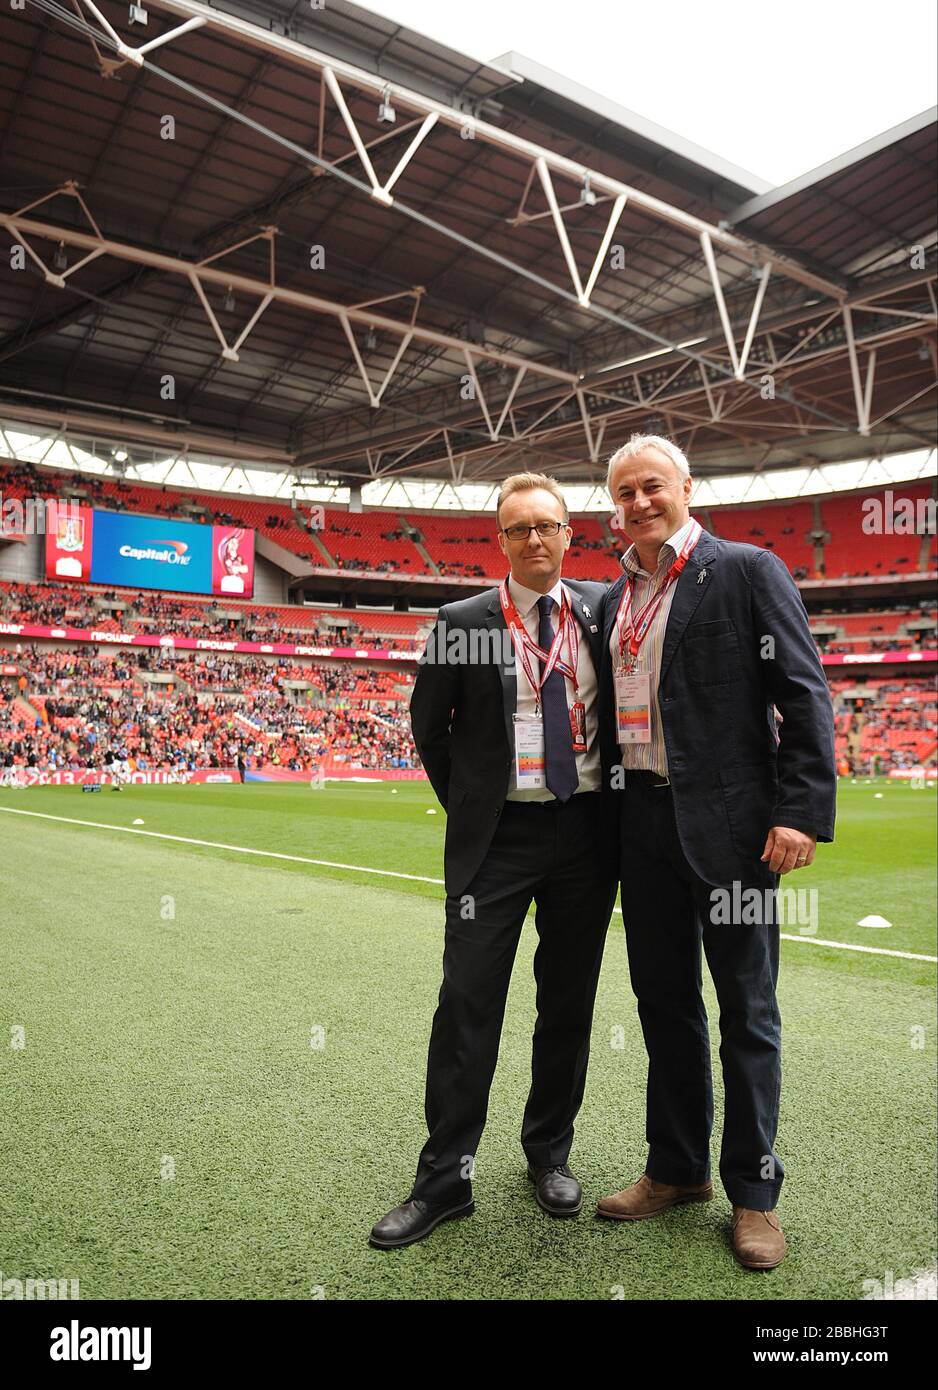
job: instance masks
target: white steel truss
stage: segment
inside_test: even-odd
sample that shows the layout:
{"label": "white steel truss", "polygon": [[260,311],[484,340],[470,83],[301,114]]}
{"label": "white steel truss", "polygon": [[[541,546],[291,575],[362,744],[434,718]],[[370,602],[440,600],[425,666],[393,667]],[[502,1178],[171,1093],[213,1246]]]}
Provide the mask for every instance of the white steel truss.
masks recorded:
{"label": "white steel truss", "polygon": [[[460,481],[468,458],[500,467],[513,455],[513,445],[545,448],[560,441],[573,451],[571,457],[597,463],[607,429],[630,421],[638,425],[657,409],[672,429],[680,433],[682,421],[689,426],[726,427],[726,433],[742,437],[782,431],[803,433],[857,430],[865,438],[880,423],[938,388],[938,355],[934,346],[935,313],[888,312],[858,337],[851,318],[849,336],[846,325],[851,308],[878,317],[896,295],[918,288],[932,292],[935,274],[923,272],[874,290],[867,290],[845,307],[804,309],[754,334],[748,348],[761,373],[778,384],[817,368],[846,359],[860,382],[856,423],[846,416],[834,421],[807,420],[780,397],[772,400],[773,414],[765,409],[760,418],[738,414],[753,401],[752,393],[729,384],[716,386],[699,365],[655,359],[630,371],[582,376],[573,389],[556,395],[540,392],[525,403],[532,417],[522,423],[517,409],[508,410],[509,428],[496,451],[482,440],[455,449],[452,436],[469,423],[468,418],[448,430],[406,431],[406,452],[398,453],[389,440],[380,451],[388,460],[381,471],[394,472],[414,467],[413,455],[443,437],[445,447],[419,465],[428,469],[447,461],[452,476]],[[915,340],[927,344],[934,379],[873,419],[871,412],[880,347]],[[312,445],[300,455],[303,463],[312,468],[329,467],[357,453],[352,440],[344,450],[318,452]],[[573,418],[559,418],[574,400],[587,449],[574,442],[577,424]],[[793,329],[801,334],[794,345],[780,352],[775,340]],[[834,341],[822,340],[832,327],[838,331]]]}
{"label": "white steel truss", "polygon": [[[175,42],[197,29],[206,29],[291,62],[300,69],[320,75],[320,162],[331,168],[346,160],[322,160],[322,140],[325,94],[327,89],[337,108],[367,180],[371,196],[386,207],[394,206],[393,189],[437,125],[456,129],[476,142],[490,144],[517,157],[529,167],[523,203],[536,173],[548,206],[547,214],[518,213],[509,225],[522,225],[546,214],[551,217],[576,301],[583,309],[595,308],[592,297],[617,226],[627,203],[652,219],[665,222],[698,242],[713,288],[736,376],[743,380],[749,343],[756,329],[770,272],[788,277],[838,303],[847,295],[844,286],[807,269],[795,260],[695,216],[575,160],[345,62],[341,62],[293,40],[191,0],[149,0],[152,6],[183,18],[183,23],[135,49],[121,39],[94,0],[72,0],[73,5],[82,5],[103,25],[104,37],[117,46],[121,59],[141,66],[156,44]],[[349,88],[372,94],[414,112],[421,124],[388,178],[382,183],[376,174],[368,149],[346,100],[342,82]],[[746,330],[747,343],[738,355],[717,272],[714,246],[756,269],[761,284]],[[563,214],[575,207],[590,207],[613,200],[598,250],[584,282],[574,256]],[[572,181],[581,194],[579,202],[559,205],[555,185],[556,178]]]}
{"label": "white steel truss", "polygon": [[[138,456],[117,471],[107,449],[111,440],[68,437],[65,425],[39,436],[23,424],[13,427],[10,407],[4,405],[0,425],[0,459],[16,459],[92,477],[100,476],[274,500],[349,503],[349,488],[338,483],[304,484],[290,471],[265,471],[192,456],[187,452],[155,452],[149,460]],[[696,479],[693,498],[694,507],[727,505],[821,495],[937,478],[935,448],[785,469],[782,473],[761,472]],[[361,492],[365,506],[387,508],[402,504],[408,509],[480,512],[494,510],[499,484],[389,478],[366,483]],[[610,500],[601,484],[564,484],[572,513],[597,512],[608,516]]]}
{"label": "white steel truss", "polygon": [[[718,426],[743,404],[733,398],[733,385],[758,386],[746,373],[751,361],[781,382],[792,379],[802,363],[831,355],[825,349],[813,356],[803,350],[837,318],[842,325],[854,396],[855,422],[788,398],[795,419],[804,430],[853,429],[865,436],[887,417],[935,388],[919,387],[903,404],[873,419],[877,367],[876,344],[935,328],[933,276],[923,276],[934,312],[925,315],[876,303],[876,292],[854,299],[843,286],[813,272],[792,259],[700,219],[602,173],[449,106],[193,0],[149,0],[183,22],[135,48],[125,42],[102,11],[105,0],[74,0],[102,26],[88,37],[114,47],[120,62],[143,68],[156,47],[183,43],[196,30],[212,31],[320,74],[320,155],[326,90],[334,100],[376,202],[395,206],[392,190],[437,126],[451,127],[510,153],[528,165],[528,176],[515,224],[551,216],[577,304],[659,343],[679,360],[666,376],[637,372],[627,378],[633,395],[620,414],[703,399],[709,415],[687,419]],[[587,401],[601,396],[582,377],[416,326],[418,296],[410,326],[351,307],[276,286],[272,268],[270,285],[219,271],[210,264],[237,248],[230,247],[198,265],[103,239],[83,203],[95,236],[31,222],[25,215],[34,205],[0,221],[8,226],[51,283],[60,285],[87,262],[105,253],[187,276],[227,359],[233,361],[262,314],[274,299],[339,318],[371,407],[377,409],[411,339],[462,354],[489,445],[481,441],[473,453],[500,443],[507,424],[514,442],[529,439],[541,443],[570,429],[569,421],[555,422],[538,434],[536,427],[574,397],[590,460],[596,462],[609,413],[596,420]],[[694,238],[706,267],[723,336],[709,360],[601,308],[590,298],[626,203]],[[378,179],[368,150],[387,137],[365,144],[349,107],[342,84],[414,112],[414,136],[384,184]],[[807,337],[778,357],[771,328],[759,323],[771,274],[794,280],[827,299]],[[580,276],[563,216],[571,207],[613,202],[597,255],[585,279]],[[752,265],[758,285],[744,329],[734,330],[717,266],[717,251]],[[206,284],[232,285],[258,297],[258,307],[237,339],[229,344],[205,294]],[[398,352],[377,390],[366,370],[352,330],[354,322],[399,335]],[[528,373],[562,382],[565,388],[534,424],[516,424],[517,392]],[[485,358],[515,369],[515,381],[496,421],[479,380],[476,366]],[[46,236],[89,252],[78,264],[56,277],[27,241],[27,235]],[[853,313],[887,314],[900,321],[895,330],[857,336]],[[548,205],[545,215],[523,210],[536,174]],[[560,204],[555,186],[562,178],[581,190],[579,203]],[[738,414],[734,422],[770,428],[791,428],[784,421],[744,421]],[[563,291],[521,267],[511,267],[562,295]],[[452,231],[456,239],[490,257],[495,254]],[[686,384],[687,359],[696,364],[696,385]],[[318,170],[336,169],[339,162],[318,158]],[[253,121],[255,128],[286,145],[282,138]],[[257,234],[270,238],[272,265],[274,227]],[[80,198],[74,183],[60,190]],[[447,438],[446,451],[453,467],[452,442]],[[804,411],[815,417],[815,423],[804,423]]]}
{"label": "white steel truss", "polygon": [[[684,211],[592,168],[447,105],[353,65],[335,59],[298,42],[192,0],[148,0],[152,7],[181,16],[190,22],[196,19],[213,31],[241,40],[248,46],[279,55],[302,68],[331,74],[325,79],[338,102],[339,77],[358,90],[393,99],[394,103],[466,133],[476,142],[493,144],[549,171],[573,180],[576,185],[618,198],[627,198],[648,214],[681,228],[696,237],[705,231],[725,249],[756,265],[770,260],[777,269],[809,287],[836,298],[843,294],[843,288],[801,266],[792,258],[760,249],[723,227],[714,226]],[[384,188],[375,181],[375,197],[387,202]],[[182,36],[184,25],[164,36],[168,40]],[[405,168],[416,148],[414,143],[401,162]],[[348,115],[346,122],[351,134],[354,123]],[[78,1],[93,10],[92,0]],[[420,130],[421,141],[432,126]],[[392,178],[399,177],[404,168],[400,167]]]}
{"label": "white steel truss", "polygon": [[[415,322],[424,287],[417,286],[410,293],[415,300],[409,324],[404,324],[375,311],[374,306],[398,295],[351,306],[276,284],[275,227],[269,227],[196,263],[160,252],[104,238],[72,182],[13,214],[0,213],[0,222],[42,271],[47,282],[62,287],[68,275],[102,254],[188,279],[221,346],[223,359],[238,362],[239,352],[264,311],[273,301],[337,319],[342,326],[371,405],[376,410],[411,340],[459,355],[466,365],[492,441],[497,439],[517,389],[526,374],[575,389],[576,374],[424,327]],[[210,285],[256,297],[258,305],[235,341],[229,344],[205,292]],[[397,350],[380,386],[376,391],[366,369],[353,330],[354,323],[399,340]],[[23,213],[59,194],[77,199],[91,222],[91,233],[38,221]],[[492,362],[515,370],[515,381],[497,423],[494,427],[476,371],[480,362]],[[269,241],[269,280],[263,281],[218,267],[220,259],[259,239]],[[35,239],[78,248],[89,253],[65,273],[51,269],[32,244]]]}

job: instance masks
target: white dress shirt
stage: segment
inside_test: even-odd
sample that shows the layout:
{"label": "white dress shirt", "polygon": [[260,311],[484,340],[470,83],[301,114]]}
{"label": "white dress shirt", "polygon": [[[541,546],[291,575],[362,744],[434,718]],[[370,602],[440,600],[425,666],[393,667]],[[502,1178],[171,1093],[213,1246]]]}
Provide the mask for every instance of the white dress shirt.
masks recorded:
{"label": "white dress shirt", "polygon": [[[576,792],[599,791],[601,783],[597,704],[598,682],[587,639],[582,627],[578,627],[579,645],[576,668],[578,689],[575,694],[572,681],[563,676],[568,708],[578,699],[585,705],[587,749],[575,754],[579,783]],[[509,575],[508,589],[522,623],[533,641],[537,642],[540,616],[537,604],[542,594],[520,584],[513,575]],[[523,716],[534,715],[536,706],[534,691],[516,654],[515,667],[517,674],[516,713]],[[517,789],[514,753],[512,748],[512,770],[507,799],[515,801],[554,801],[554,794],[546,789]],[[552,627],[556,634],[562,596],[565,592],[571,604],[578,608],[582,601],[579,595],[563,586],[559,579],[549,592],[554,604],[551,615]],[[572,665],[569,638],[567,634],[561,647],[560,658]],[[532,657],[532,668],[539,675],[539,661]],[[574,615],[571,621],[579,623]]]}
{"label": "white dress shirt", "polygon": [[[622,765],[626,770],[650,770],[665,776],[669,773],[658,696],[661,660],[669,614],[677,586],[676,582],[670,585],[657,609],[640,648],[635,668],[635,674],[648,674],[650,678],[650,742],[619,745]],[[633,579],[632,606],[633,617],[656,592],[685,542],[693,525],[693,520],[689,519],[660,547],[656,571],[652,574],[642,568],[637,549],[633,543],[620,562],[625,573]],[[620,662],[618,627],[614,621],[610,637],[610,648],[614,675],[619,674]]]}

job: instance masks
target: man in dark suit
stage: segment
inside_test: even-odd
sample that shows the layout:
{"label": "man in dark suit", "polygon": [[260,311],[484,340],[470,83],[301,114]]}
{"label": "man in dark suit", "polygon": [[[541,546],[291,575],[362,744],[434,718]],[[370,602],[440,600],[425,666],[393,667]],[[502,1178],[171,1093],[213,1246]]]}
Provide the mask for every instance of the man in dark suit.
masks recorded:
{"label": "man in dark suit", "polygon": [[603,585],[561,580],[561,567],[573,534],[563,496],[553,478],[521,473],[502,484],[497,511],[498,539],[511,571],[500,588],[442,607],[421,662],[410,706],[414,740],[427,774],[448,816],[445,845],[446,920],[442,986],[430,1038],[425,1104],[428,1131],[410,1197],[375,1224],[369,1240],[382,1249],[422,1240],[439,1222],[472,1213],[472,1166],[485,1121],[513,960],[530,903],[535,902],[537,1019],[533,1037],[531,1086],[520,1137],[539,1206],[553,1216],[574,1216],[582,1208],[582,1188],[566,1164],[585,1084],[592,1013],[605,936],[616,892],[616,849],[603,818],[597,701]]}
{"label": "man in dark suit", "polygon": [[620,527],[632,542],[605,605],[601,706],[604,775],[618,796],[623,910],[630,970],[648,1055],[646,1171],[632,1186],[599,1202],[598,1214],[619,1221],[648,1218],[680,1202],[711,1199],[709,1144],[713,1110],[707,1018],[701,994],[701,943],[719,999],[725,1106],[720,1176],[733,1208],[733,1250],[745,1267],[767,1269],[779,1264],[788,1250],[775,1210],[785,1169],[775,1150],[781,1082],[779,1013],[776,998],[779,934],[776,892],[780,875],[812,863],[817,842],[833,839],[836,782],[831,698],[798,591],[784,564],[768,550],[716,539],[689,517],[691,481],[687,459],[669,439],[636,435],[609,460],[608,485]]}

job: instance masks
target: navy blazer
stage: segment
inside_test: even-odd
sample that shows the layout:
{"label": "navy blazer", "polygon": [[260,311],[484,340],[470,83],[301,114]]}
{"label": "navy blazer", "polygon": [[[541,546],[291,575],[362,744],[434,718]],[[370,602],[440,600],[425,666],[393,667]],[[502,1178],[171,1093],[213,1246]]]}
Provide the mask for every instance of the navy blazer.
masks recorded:
{"label": "navy blazer", "polygon": [[[517,675],[497,587],[441,607],[420,662],[410,705],[413,739],[435,793],[448,814],[443,865],[447,893],[458,896],[467,888],[489,849],[509,789],[514,753],[513,715],[516,711]],[[601,656],[601,605],[606,586],[597,582],[562,579],[572,596],[572,611],[587,642],[599,684]],[[471,660],[458,665],[439,660],[447,644],[453,650],[452,634],[501,633],[496,645],[499,653],[513,659],[507,662]],[[611,840],[606,859],[612,863]]]}
{"label": "navy blazer", "polygon": [[[831,842],[834,833],[836,782],[832,699],[800,595],[786,565],[771,552],[746,544],[725,541],[703,532],[676,584],[663,643],[658,695],[677,829],[685,858],[698,876],[710,885],[770,886],[777,878],[759,861],[771,826],[787,826]],[[612,769],[622,761],[615,734],[613,676],[609,641],[625,580],[624,574],[608,591],[603,610],[603,664],[599,691],[604,781],[616,782]],[[777,729],[773,704],[783,717]]]}

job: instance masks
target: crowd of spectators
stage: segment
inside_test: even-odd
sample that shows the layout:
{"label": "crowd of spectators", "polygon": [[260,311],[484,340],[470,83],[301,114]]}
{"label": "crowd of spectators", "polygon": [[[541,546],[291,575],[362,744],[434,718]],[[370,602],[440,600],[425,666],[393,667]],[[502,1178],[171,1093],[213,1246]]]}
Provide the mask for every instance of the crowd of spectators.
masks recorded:
{"label": "crowd of spectators", "polygon": [[[402,672],[283,658],[244,657],[214,652],[194,654],[165,649],[123,650],[109,655],[96,645],[42,647],[32,642],[0,649],[0,765],[14,764],[44,771],[105,767],[114,755],[133,770],[187,771],[237,766],[248,772],[265,766],[305,772],[342,765],[372,770],[419,767],[407,716],[410,678]],[[935,764],[938,735],[938,697],[933,679],[835,678],[832,683],[837,719],[838,757],[844,772],[872,772]]]}
{"label": "crowd of spectators", "polygon": [[[243,659],[211,653],[193,659],[158,649],[103,655],[96,645],[44,649],[33,643],[0,650],[0,665],[13,669],[0,679],[0,763],[46,771],[104,768],[115,755],[133,770],[187,771],[227,767],[250,771],[267,766],[307,772],[337,764],[372,770],[418,767],[407,714],[408,677],[400,672],[375,672],[363,667],[331,667],[286,660]],[[172,681],[150,681],[155,674],[173,676]]]}
{"label": "crowd of spectators", "polygon": [[179,600],[154,591],[136,593],[81,588],[54,582],[43,584],[0,583],[0,621],[52,626],[67,624],[73,627],[109,631],[168,633],[266,643],[281,642],[317,646],[345,646],[373,650],[392,645],[399,650],[415,650],[415,639],[367,632],[355,619],[326,623],[303,624],[291,621],[289,607],[236,607],[215,601]]}
{"label": "crowd of spectators", "polygon": [[[932,649],[936,642],[936,611],[905,603],[884,607],[876,614],[863,615],[862,632],[855,628],[853,640],[838,639],[838,635],[821,631],[813,631],[815,642],[822,653],[829,654],[884,653]],[[816,623],[819,617],[826,624],[835,628],[842,625],[845,619],[856,619],[859,615],[829,611],[813,616],[812,621]],[[889,613],[899,615],[899,624],[894,622],[888,624],[884,621]],[[898,625],[909,625],[905,633],[896,630]]]}
{"label": "crowd of spectators", "polygon": [[836,749],[841,772],[853,775],[872,775],[920,767],[935,768],[938,748],[938,691],[934,677],[913,678],[835,679],[831,683],[835,709]]}
{"label": "crowd of spectators", "polygon": [[486,572],[482,566],[474,562],[439,560],[435,562],[440,575],[444,577],[461,577],[486,578]]}

